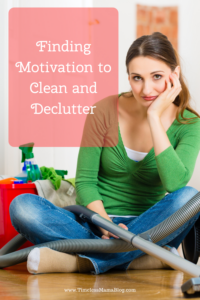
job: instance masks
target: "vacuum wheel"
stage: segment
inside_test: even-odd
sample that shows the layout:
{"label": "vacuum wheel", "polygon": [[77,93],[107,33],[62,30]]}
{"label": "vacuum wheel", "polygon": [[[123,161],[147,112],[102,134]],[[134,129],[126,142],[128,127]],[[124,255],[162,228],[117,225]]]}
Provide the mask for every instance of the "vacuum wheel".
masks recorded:
{"label": "vacuum wheel", "polygon": [[182,247],[184,258],[193,263],[197,264],[200,254],[200,218],[199,218],[194,225],[188,234],[182,242]]}

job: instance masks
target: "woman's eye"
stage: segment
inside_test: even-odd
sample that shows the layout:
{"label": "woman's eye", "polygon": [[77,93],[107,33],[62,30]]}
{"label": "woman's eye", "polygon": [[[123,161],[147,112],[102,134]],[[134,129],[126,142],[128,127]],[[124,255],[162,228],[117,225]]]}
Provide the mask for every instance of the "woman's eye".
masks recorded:
{"label": "woman's eye", "polygon": [[135,76],[132,78],[136,81],[138,81],[137,77],[138,78],[142,78],[138,76]]}
{"label": "woman's eye", "polygon": [[158,74],[153,75],[155,76],[159,76],[159,78],[157,77],[156,79],[160,79],[162,76]]}

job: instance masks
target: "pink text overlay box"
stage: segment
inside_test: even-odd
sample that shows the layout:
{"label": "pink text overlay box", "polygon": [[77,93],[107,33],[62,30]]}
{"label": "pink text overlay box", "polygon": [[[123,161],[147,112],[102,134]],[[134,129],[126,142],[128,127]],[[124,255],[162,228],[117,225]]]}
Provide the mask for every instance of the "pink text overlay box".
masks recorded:
{"label": "pink text overlay box", "polygon": [[[118,11],[114,8],[12,8],[9,12],[9,144],[15,147],[30,142],[34,142],[36,147],[65,147],[116,146],[118,142],[118,111],[117,107],[118,81]],[[109,132],[109,142],[103,137]]]}

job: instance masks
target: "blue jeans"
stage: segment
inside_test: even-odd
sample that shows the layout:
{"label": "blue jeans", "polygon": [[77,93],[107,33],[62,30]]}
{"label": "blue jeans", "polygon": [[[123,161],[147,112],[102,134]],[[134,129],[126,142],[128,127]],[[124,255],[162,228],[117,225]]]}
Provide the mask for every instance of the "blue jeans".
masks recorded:
{"label": "blue jeans", "polygon": [[[29,241],[36,245],[42,243],[64,239],[101,239],[101,233],[94,224],[84,221],[73,213],[56,206],[44,198],[31,194],[23,194],[18,196],[11,202],[9,210],[12,224],[17,231]],[[138,217],[127,217],[129,218],[114,217],[112,221],[116,224],[122,223],[126,225],[129,231],[135,234],[141,233],[157,225],[170,216],[179,209],[198,192],[196,189],[186,186],[172,193],[168,194],[162,199]],[[141,256],[147,254],[139,250],[116,253],[91,253],[87,252],[77,253],[80,257],[88,259],[93,263],[95,271],[90,272],[96,275],[107,271],[111,269],[118,270],[127,270],[131,261]],[[198,213],[178,229],[156,244],[162,246],[167,245],[178,248],[182,241],[191,229],[198,218],[200,213]]]}

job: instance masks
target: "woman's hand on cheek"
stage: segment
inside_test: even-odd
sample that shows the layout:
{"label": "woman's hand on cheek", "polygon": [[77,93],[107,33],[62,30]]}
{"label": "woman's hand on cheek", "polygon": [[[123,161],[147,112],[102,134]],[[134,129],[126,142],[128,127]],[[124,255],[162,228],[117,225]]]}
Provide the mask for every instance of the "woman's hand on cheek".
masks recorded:
{"label": "woman's hand on cheek", "polygon": [[165,80],[165,90],[154,100],[152,102],[147,110],[147,117],[156,116],[160,118],[162,114],[169,106],[175,99],[182,89],[180,82],[177,75],[175,73],[171,73],[173,74],[170,74],[170,79],[172,80],[173,86],[171,86],[171,84],[170,80]]}

